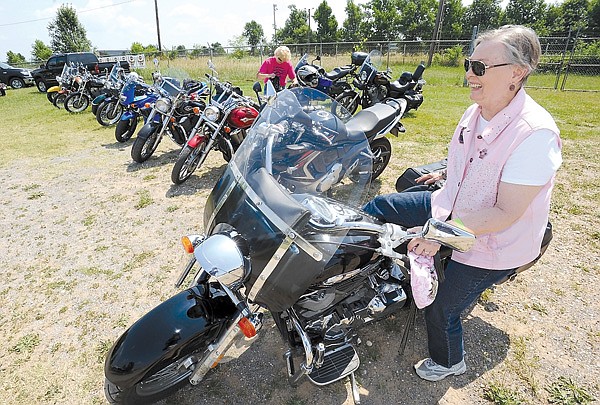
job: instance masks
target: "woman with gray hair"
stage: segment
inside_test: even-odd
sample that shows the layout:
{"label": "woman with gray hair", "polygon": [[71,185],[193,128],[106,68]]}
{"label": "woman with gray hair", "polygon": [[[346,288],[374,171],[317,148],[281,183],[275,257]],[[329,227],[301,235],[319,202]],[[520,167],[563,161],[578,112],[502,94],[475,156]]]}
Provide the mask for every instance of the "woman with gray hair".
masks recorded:
{"label": "woman with gray hair", "polygon": [[[475,246],[466,253],[454,252],[445,270],[445,280],[439,285],[435,301],[424,309],[428,338],[429,357],[416,364],[415,369],[420,378],[430,381],[438,381],[450,375],[460,375],[466,371],[461,314],[488,288],[514,274],[517,268],[533,261],[540,253],[541,242],[548,222],[550,199],[556,173],[562,162],[559,131],[551,115],[528,95],[523,88],[528,77],[538,64],[541,53],[539,39],[533,30],[522,26],[508,25],[482,34],[477,40],[473,53],[464,63],[471,98],[475,103],[463,114],[449,145],[446,172],[425,175],[416,180],[428,185],[445,175],[446,181],[442,188],[431,193],[427,191],[389,194],[376,197],[364,207],[365,211],[385,222],[395,223],[408,227],[417,227],[431,217],[467,228],[477,235]],[[437,243],[421,239],[413,239],[406,248],[418,255],[434,256],[440,247]]]}

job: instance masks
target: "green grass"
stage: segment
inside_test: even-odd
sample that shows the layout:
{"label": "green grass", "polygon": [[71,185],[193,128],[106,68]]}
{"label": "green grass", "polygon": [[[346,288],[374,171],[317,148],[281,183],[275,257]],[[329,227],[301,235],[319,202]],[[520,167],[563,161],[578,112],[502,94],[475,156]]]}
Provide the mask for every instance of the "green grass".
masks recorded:
{"label": "green grass", "polygon": [[567,405],[584,404],[589,404],[596,399],[590,394],[586,388],[581,387],[575,383],[569,378],[561,376],[546,389],[550,395],[549,401],[550,403]]}
{"label": "green grass", "polygon": [[484,398],[490,401],[494,404],[499,405],[518,405],[523,404],[523,400],[518,394],[518,393],[500,384],[494,383],[490,383],[484,390]]}

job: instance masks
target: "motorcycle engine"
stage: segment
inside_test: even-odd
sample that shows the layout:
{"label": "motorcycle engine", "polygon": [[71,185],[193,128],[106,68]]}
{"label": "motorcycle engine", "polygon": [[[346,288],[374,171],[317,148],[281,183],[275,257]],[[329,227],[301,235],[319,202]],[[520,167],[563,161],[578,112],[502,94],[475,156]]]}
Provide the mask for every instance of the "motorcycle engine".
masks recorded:
{"label": "motorcycle engine", "polygon": [[299,316],[304,319],[305,328],[308,332],[318,334],[327,339],[335,340],[343,338],[355,328],[370,322],[384,318],[405,305],[407,300],[407,296],[403,286],[407,284],[406,279],[400,265],[390,261],[379,264],[378,270],[371,272],[359,269],[334,277],[334,280],[326,280],[319,286],[301,297],[294,306]]}
{"label": "motorcycle engine", "polygon": [[370,99],[372,104],[374,104],[381,101],[387,97],[388,96],[388,92],[386,87],[382,85],[379,85],[375,86],[369,87],[367,91],[369,99]]}

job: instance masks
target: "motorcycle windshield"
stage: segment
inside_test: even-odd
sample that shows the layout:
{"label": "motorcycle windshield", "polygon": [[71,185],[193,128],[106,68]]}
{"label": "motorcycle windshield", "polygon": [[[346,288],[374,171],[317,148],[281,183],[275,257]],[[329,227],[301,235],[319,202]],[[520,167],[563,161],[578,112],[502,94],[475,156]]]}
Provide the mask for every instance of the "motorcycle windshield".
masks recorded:
{"label": "motorcycle windshield", "polygon": [[113,66],[108,76],[108,80],[113,83],[117,83],[119,80],[119,76],[120,76],[119,72],[123,70],[120,66],[120,63],[117,61]]}
{"label": "motorcycle windshield", "polygon": [[295,72],[297,72],[299,68],[303,66],[308,64],[308,53],[305,53],[299,60],[296,65],[294,69]]}
{"label": "motorcycle windshield", "polygon": [[264,108],[207,200],[204,216],[206,233],[210,234],[232,227],[246,240],[251,264],[251,273],[244,283],[249,298],[273,311],[281,311],[291,306],[322,273],[347,233],[334,223],[338,213],[347,212],[359,215],[352,207],[362,206],[366,198],[371,174],[371,154],[365,133],[350,131],[345,126],[351,115],[342,112],[336,102],[317,90],[308,88],[293,88],[278,93],[273,103]]}
{"label": "motorcycle windshield", "polygon": [[372,78],[377,72],[382,70],[383,62],[383,58],[382,53],[378,50],[372,50],[363,62],[359,71],[359,78],[365,83],[373,79]]}

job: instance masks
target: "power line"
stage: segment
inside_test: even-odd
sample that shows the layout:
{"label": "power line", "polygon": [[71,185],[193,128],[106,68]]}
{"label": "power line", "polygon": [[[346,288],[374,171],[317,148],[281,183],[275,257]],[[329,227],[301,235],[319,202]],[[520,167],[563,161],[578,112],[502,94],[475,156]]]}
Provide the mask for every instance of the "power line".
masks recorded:
{"label": "power line", "polygon": [[[131,3],[136,1],[138,0],[127,0],[129,1],[124,1],[122,2],[104,6],[98,7],[91,9],[78,11],[76,10],[78,14],[85,13],[111,7],[118,6],[124,4]],[[36,19],[17,22],[10,23],[0,24],[0,27],[6,26],[10,26],[23,24],[47,20],[54,18],[54,16],[50,17],[48,17]]]}

